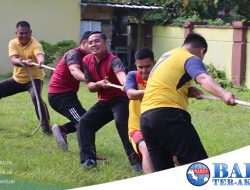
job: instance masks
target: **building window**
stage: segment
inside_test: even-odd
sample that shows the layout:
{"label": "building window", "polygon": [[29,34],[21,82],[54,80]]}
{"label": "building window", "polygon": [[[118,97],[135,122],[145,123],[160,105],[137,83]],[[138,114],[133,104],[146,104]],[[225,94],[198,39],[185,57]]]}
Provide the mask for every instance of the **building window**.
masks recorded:
{"label": "building window", "polygon": [[101,31],[101,22],[93,21],[81,21],[80,30],[80,35],[82,36],[83,33],[87,31]]}

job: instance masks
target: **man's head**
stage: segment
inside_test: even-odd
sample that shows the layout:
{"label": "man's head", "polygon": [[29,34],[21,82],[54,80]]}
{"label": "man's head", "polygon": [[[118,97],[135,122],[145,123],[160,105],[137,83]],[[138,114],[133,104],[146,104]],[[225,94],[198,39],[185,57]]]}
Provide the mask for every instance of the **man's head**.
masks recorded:
{"label": "man's head", "polygon": [[20,44],[25,45],[26,45],[30,42],[32,34],[32,30],[30,28],[30,24],[26,21],[19,21],[16,25],[16,36],[18,39],[20,43]]}
{"label": "man's head", "polygon": [[137,70],[141,76],[143,80],[148,80],[149,75],[155,63],[154,59],[154,55],[152,51],[148,48],[140,48],[135,54],[135,63]]}
{"label": "man's head", "polygon": [[183,45],[183,47],[189,51],[191,53],[203,59],[205,54],[206,54],[208,46],[206,41],[205,38],[200,35],[196,33],[192,33],[194,34],[189,34],[185,39]]}
{"label": "man's head", "polygon": [[85,52],[90,53],[90,51],[88,43],[88,39],[91,32],[92,31],[87,31],[85,32],[84,32],[80,41],[80,45],[81,49],[83,49]]}
{"label": "man's head", "polygon": [[95,56],[102,55],[102,54],[107,52],[107,41],[106,43],[107,38],[105,34],[99,31],[94,31],[96,32],[91,32],[88,39],[88,42],[91,53],[93,53]]}

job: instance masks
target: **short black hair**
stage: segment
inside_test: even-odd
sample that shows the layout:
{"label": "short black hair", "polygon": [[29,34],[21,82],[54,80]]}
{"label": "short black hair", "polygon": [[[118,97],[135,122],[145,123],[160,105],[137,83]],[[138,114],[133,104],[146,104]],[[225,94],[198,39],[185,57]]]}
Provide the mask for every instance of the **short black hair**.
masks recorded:
{"label": "short black hair", "polygon": [[105,41],[107,40],[107,38],[106,34],[100,31],[94,31],[90,33],[89,36],[89,37],[94,34],[100,34],[102,39]]}
{"label": "short black hair", "polygon": [[152,61],[154,61],[154,55],[151,49],[145,47],[143,48],[142,48],[136,51],[135,55],[135,59],[138,60],[146,59],[148,58]]}
{"label": "short black hair", "polygon": [[30,28],[30,24],[26,21],[19,21],[18,23],[17,21],[16,28],[21,27],[26,27]]}
{"label": "short black hair", "polygon": [[205,38],[199,34],[197,33],[190,33],[192,34],[188,34],[188,35],[185,39],[183,45],[187,44],[191,44],[193,48],[205,48],[205,53],[206,53],[208,46]]}
{"label": "short black hair", "polygon": [[85,31],[82,35],[80,42],[80,44],[83,40],[87,40],[88,39],[91,32],[92,31]]}

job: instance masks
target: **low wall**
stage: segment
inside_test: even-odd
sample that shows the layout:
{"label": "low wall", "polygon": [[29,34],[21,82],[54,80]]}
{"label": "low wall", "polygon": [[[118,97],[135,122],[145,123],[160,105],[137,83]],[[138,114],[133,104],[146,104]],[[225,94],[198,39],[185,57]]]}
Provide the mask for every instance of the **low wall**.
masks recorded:
{"label": "low wall", "polygon": [[[189,23],[188,27],[158,26],[154,26],[153,31],[153,46],[152,48],[155,54],[155,58],[157,59],[165,52],[177,47],[181,46],[187,33],[194,32],[198,33],[205,37],[207,41],[208,45],[208,51],[204,59],[204,63],[214,65],[217,69],[225,72],[228,80],[232,81],[237,85],[237,82],[244,83],[250,88],[250,26],[244,28],[246,31],[246,41],[244,37],[244,31],[243,33],[241,41],[238,42],[234,37],[238,35],[239,29],[241,32],[241,28],[237,28],[230,26],[212,26],[191,24]],[[241,49],[240,55],[233,47],[236,42],[241,47],[246,47]],[[232,68],[233,63],[235,68],[244,69],[244,72],[240,71],[235,73]],[[239,57],[239,63],[235,62],[237,60],[237,56],[235,60],[235,56],[236,52]],[[233,81],[233,74],[235,79],[235,74],[241,76],[236,76],[237,81]],[[234,55],[234,62],[233,59],[233,54]]]}
{"label": "low wall", "polygon": [[247,40],[246,47],[246,84],[249,89],[250,89],[250,28],[248,28],[246,36]]}

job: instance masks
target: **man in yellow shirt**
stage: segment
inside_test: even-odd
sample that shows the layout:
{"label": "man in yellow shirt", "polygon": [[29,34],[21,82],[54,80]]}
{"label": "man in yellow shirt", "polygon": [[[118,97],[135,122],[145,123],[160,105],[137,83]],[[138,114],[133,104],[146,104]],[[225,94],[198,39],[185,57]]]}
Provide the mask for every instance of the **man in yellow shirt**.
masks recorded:
{"label": "man in yellow shirt", "polygon": [[191,117],[187,111],[189,97],[194,97],[200,99],[203,92],[189,84],[192,78],[195,81],[203,88],[210,93],[222,99],[227,105],[236,105],[234,95],[218,85],[211,76],[209,76],[202,61],[207,50],[207,43],[205,39],[198,34],[190,34],[186,38],[182,47],[181,48],[177,48],[162,55],[150,73],[141,108],[141,129],[143,136],[148,148],[155,172],[173,167],[174,167],[173,156],[177,156],[178,161],[181,165],[207,158],[207,154],[194,127],[191,122]]}
{"label": "man in yellow shirt", "polygon": [[[46,105],[43,100],[41,96],[44,74],[44,70],[32,65],[32,62],[35,62],[39,64],[44,64],[45,59],[43,50],[41,44],[32,37],[32,31],[28,22],[24,21],[21,21],[16,24],[16,38],[12,39],[9,43],[9,55],[11,63],[14,65],[13,77],[0,82],[0,98],[6,97],[18,93],[26,91],[30,93],[36,112],[38,119],[41,119],[41,125],[44,133],[49,134],[51,133],[49,121],[49,114]],[[34,81],[38,96],[40,105],[39,105],[41,112],[41,118],[39,118],[39,113],[34,90],[28,71],[31,74]]]}
{"label": "man in yellow shirt", "polygon": [[133,147],[138,155],[142,161],[142,167],[145,174],[151,173],[153,172],[153,168],[147,147],[140,130],[140,124],[141,106],[141,102],[144,95],[144,90],[145,90],[149,74],[155,63],[154,60],[154,54],[150,49],[146,48],[142,48],[135,53],[135,65],[138,71],[130,71],[126,78],[125,89],[130,100],[129,103],[129,116],[128,125],[130,142],[132,143]]}

